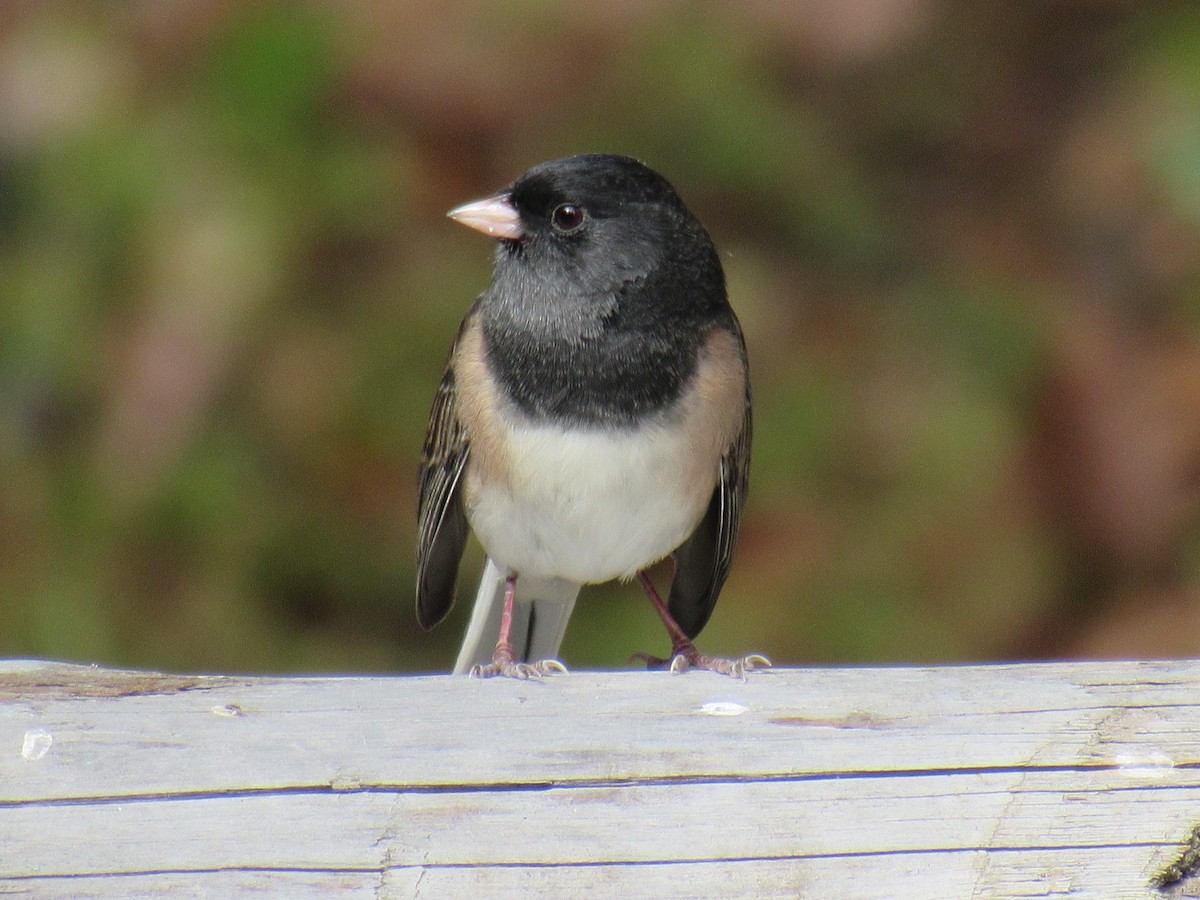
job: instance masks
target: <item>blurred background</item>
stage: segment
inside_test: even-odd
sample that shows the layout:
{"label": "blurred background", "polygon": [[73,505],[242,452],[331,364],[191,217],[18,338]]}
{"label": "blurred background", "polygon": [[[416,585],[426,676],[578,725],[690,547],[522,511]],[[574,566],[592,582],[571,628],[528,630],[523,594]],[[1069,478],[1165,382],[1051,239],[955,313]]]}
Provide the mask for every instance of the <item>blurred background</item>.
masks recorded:
{"label": "blurred background", "polygon": [[[780,665],[1200,654],[1200,7],[1190,2],[909,0],[514,2],[9,2],[0,2],[0,654],[197,671],[432,671],[450,667],[482,557],[471,550],[452,620],[424,635],[413,620],[415,471],[430,405],[457,323],[491,276],[489,242],[443,217],[447,208],[488,194],[542,159],[596,149],[637,155],[669,177],[715,237],[748,339],[757,402],[752,492],[732,576],[700,645],[712,653],[766,652]],[[587,589],[562,652],[573,667],[622,667],[633,650],[666,651],[661,625],[635,585]]]}

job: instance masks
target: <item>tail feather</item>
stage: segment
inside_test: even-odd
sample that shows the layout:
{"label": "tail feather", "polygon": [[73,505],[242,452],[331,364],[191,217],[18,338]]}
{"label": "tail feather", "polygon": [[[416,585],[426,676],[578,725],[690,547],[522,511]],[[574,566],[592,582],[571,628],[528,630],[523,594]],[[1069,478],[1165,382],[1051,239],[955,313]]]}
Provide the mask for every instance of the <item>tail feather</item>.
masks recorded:
{"label": "tail feather", "polygon": [[[534,662],[555,657],[558,652],[581,585],[558,579],[537,579],[517,578],[511,637],[516,657],[519,661]],[[503,606],[506,572],[489,558],[485,566],[464,642],[454,668],[455,675],[466,673],[476,664],[486,665],[491,662],[498,637]]]}

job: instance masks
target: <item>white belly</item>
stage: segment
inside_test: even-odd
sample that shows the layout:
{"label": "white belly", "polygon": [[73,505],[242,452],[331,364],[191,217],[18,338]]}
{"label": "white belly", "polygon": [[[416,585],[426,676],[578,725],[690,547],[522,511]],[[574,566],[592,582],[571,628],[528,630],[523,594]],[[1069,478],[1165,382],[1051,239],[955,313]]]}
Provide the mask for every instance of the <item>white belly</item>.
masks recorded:
{"label": "white belly", "polygon": [[582,584],[632,577],[639,570],[671,553],[691,534],[708,506],[718,473],[718,459],[702,469],[712,473],[707,484],[689,483],[687,471],[696,472],[694,453],[666,429],[655,429],[635,436],[624,432],[596,430],[564,436],[545,427],[518,426],[509,434],[512,470],[508,483],[473,484],[468,480],[467,517],[490,558],[522,576],[561,578]]}

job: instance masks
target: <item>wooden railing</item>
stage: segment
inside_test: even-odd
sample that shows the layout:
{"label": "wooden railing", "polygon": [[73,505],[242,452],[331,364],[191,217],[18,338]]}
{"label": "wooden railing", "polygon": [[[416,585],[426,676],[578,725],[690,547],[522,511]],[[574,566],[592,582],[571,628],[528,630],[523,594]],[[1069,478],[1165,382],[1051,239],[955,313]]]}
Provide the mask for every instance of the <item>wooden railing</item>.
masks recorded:
{"label": "wooden railing", "polygon": [[155,674],[26,661],[0,662],[0,891],[35,897],[243,896],[502,897],[990,898],[1199,896],[1200,816],[1200,662],[1079,663],[926,668],[779,669],[752,673],[746,682],[704,673],[574,673],[534,682],[446,677],[251,677]]}

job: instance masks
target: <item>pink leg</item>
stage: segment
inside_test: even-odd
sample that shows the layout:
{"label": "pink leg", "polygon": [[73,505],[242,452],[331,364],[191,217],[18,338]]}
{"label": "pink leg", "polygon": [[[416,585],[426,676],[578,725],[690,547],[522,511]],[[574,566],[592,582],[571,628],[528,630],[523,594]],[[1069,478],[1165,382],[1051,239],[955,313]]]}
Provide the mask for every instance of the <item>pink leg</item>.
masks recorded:
{"label": "pink leg", "polygon": [[504,597],[498,640],[494,655],[494,662],[504,662],[510,664],[516,659],[511,642],[511,634],[517,575],[513,574],[506,577]]}
{"label": "pink leg", "polygon": [[634,654],[634,658],[643,659],[651,669],[670,667],[671,672],[681,672],[691,668],[698,668],[745,679],[746,673],[756,668],[770,667],[771,663],[766,657],[758,654],[751,654],[738,659],[708,656],[700,653],[675,620],[646,573],[638,572],[637,578],[666,628],[672,643],[672,655],[670,661],[643,653]]}
{"label": "pink leg", "polygon": [[503,605],[498,639],[491,664],[484,666],[477,663],[469,672],[470,677],[486,678],[498,676],[524,679],[538,677],[556,672],[566,673],[566,668],[559,660],[550,659],[531,664],[517,661],[511,639],[517,575],[512,573],[506,579]]}

